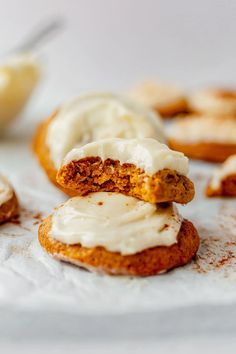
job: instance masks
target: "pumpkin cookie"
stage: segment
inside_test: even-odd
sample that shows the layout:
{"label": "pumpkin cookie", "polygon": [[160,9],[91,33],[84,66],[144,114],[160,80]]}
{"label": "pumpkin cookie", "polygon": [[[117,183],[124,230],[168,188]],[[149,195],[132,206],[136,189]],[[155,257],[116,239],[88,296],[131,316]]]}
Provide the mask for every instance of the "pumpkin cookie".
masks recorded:
{"label": "pumpkin cookie", "polygon": [[83,147],[74,149],[67,154],[59,171],[58,170],[57,181],[69,195],[85,195],[91,192],[107,191],[114,192],[118,192],[138,198],[148,202],[155,203],[173,201],[184,204],[189,202],[193,199],[194,193],[194,185],[186,176],[188,172],[188,159],[181,153],[171,150],[165,145],[158,142],[157,140],[148,138],[140,139],[124,139],[113,138],[102,140],[85,145]]}
{"label": "pumpkin cookie", "polygon": [[127,139],[148,137],[156,139],[162,142],[164,141],[163,127],[159,117],[154,112],[123,97],[117,95],[100,93],[81,96],[65,104],[49,118],[40,124],[35,136],[33,146],[40,163],[51,181],[57,186],[56,177],[57,171],[65,155],[73,148],[77,146],[82,146],[90,142],[112,137],[127,138]]}
{"label": "pumpkin cookie", "polygon": [[15,193],[12,187],[8,181],[4,176],[0,175],[0,224],[8,221],[13,217],[17,215],[19,210],[18,201]]}
{"label": "pumpkin cookie", "polygon": [[209,114],[213,116],[227,116],[231,115],[236,117],[236,90],[228,89],[220,89],[214,88],[216,89],[212,89],[204,90],[194,93],[188,97],[188,102],[190,110],[197,113]]}
{"label": "pumpkin cookie", "polygon": [[93,193],[85,197],[74,197],[57,209],[53,215],[44,220],[39,229],[39,241],[42,247],[50,254],[57,259],[71,263],[96,272],[119,275],[148,276],[158,274],[190,262],[197,252],[199,245],[199,236],[191,222],[182,219],[175,207],[170,203],[156,205],[144,202],[135,198],[116,193]]}
{"label": "pumpkin cookie", "polygon": [[169,145],[172,149],[183,152],[187,156],[196,159],[217,162],[222,162],[231,155],[236,153],[236,120],[232,117],[215,117],[204,115],[192,115],[188,118],[178,118],[172,125],[169,136]]}
{"label": "pumpkin cookie", "polygon": [[136,100],[157,112],[164,118],[170,118],[179,114],[188,112],[188,109],[186,97],[183,91],[179,88],[175,86],[170,84],[159,83],[148,81],[139,85],[132,90],[129,95]]}
{"label": "pumpkin cookie", "polygon": [[213,176],[208,185],[206,189],[206,194],[208,197],[223,196],[229,196],[236,197],[236,155],[232,155],[226,160],[220,168],[214,171]]}

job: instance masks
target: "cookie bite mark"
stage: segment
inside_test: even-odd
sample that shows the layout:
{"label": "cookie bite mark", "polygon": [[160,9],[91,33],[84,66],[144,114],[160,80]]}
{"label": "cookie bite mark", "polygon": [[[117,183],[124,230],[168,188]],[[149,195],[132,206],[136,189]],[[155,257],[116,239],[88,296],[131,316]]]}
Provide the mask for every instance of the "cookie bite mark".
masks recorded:
{"label": "cookie bite mark", "polygon": [[213,176],[208,184],[206,188],[206,196],[210,197],[223,196],[228,196],[236,197],[236,155],[232,155],[226,160],[222,166],[213,172]]}
{"label": "cookie bite mark", "polygon": [[118,192],[141,199],[148,202],[157,203],[171,201],[184,204],[192,200],[194,196],[194,186],[191,180],[186,177],[188,170],[188,160],[184,155],[170,150],[167,146],[159,143],[153,139],[108,139],[86,145],[82,148],[74,149],[67,155],[61,168],[58,173],[57,178],[58,183],[65,189],[67,189],[69,195],[85,195],[91,192],[99,192],[103,191],[112,192]]}
{"label": "cookie bite mark", "polygon": [[147,175],[144,170],[138,169],[134,164],[119,164],[121,162],[108,159],[103,162],[100,157],[90,157],[71,162],[60,169],[57,177],[58,183],[63,187],[67,194],[71,196],[78,195],[86,195],[91,192],[107,191],[110,192],[118,192],[138,198],[152,203],[172,201],[179,203],[185,204],[191,201],[194,195],[194,188],[193,184],[186,176],[182,176],[172,170],[164,169],[151,176]]}

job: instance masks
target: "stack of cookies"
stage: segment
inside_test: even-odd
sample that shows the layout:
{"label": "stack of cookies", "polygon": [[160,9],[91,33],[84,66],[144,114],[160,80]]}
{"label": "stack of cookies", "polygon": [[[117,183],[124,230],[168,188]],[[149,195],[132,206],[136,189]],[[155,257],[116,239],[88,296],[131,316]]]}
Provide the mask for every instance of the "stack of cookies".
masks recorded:
{"label": "stack of cookies", "polygon": [[[112,96],[107,96],[106,106],[102,105],[100,99],[90,102],[89,108],[80,101],[77,107],[77,118],[81,123],[81,110],[87,118],[86,125],[80,128],[88,132],[88,120],[96,122],[96,127],[103,132],[108,129],[110,134],[118,131],[113,126],[121,117],[133,127],[128,131],[124,130],[127,136],[131,132],[133,136],[103,138],[84,144],[80,143],[66,154],[57,170],[49,173],[49,165],[44,166],[52,181],[68,195],[73,197],[63,204],[39,226],[39,241],[43,248],[57,259],[69,262],[87,269],[110,274],[147,276],[162,273],[170,269],[188,263],[196,253],[199,246],[199,236],[191,222],[182,218],[174,203],[186,204],[191,201],[194,195],[194,185],[188,177],[188,160],[183,153],[173,151],[156,139],[158,130],[156,124],[142,111],[126,105]],[[48,141],[44,124],[43,132],[38,132],[36,140],[36,152],[39,152],[39,141],[44,135],[44,152]],[[59,132],[63,123],[65,134],[71,129],[60,117]],[[53,152],[60,151],[60,141],[56,141]],[[55,154],[51,153],[44,159],[56,161]],[[113,125],[104,126],[104,120],[111,119]],[[99,117],[99,110],[102,110],[103,124]],[[74,128],[77,119],[73,116]],[[81,140],[85,141],[85,132]],[[76,145],[73,140],[70,145]],[[42,164],[43,158],[39,156]]]}

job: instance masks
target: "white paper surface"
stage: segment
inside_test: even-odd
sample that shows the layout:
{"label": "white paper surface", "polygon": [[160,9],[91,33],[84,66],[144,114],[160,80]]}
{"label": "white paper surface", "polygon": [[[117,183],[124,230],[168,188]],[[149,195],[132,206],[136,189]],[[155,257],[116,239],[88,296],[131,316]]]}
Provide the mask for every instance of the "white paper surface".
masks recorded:
{"label": "white paper surface", "polygon": [[192,221],[198,229],[202,242],[197,262],[193,262],[189,265],[175,270],[163,275],[147,278],[114,277],[90,273],[70,265],[61,263],[53,259],[42,250],[37,240],[38,218],[37,213],[45,217],[52,212],[53,208],[65,200],[65,196],[50,184],[39,166],[30,149],[30,139],[22,129],[7,138],[2,138],[0,144],[0,161],[1,171],[9,176],[19,197],[22,209],[20,220],[20,225],[9,223],[0,227],[0,306],[10,305],[12,309],[48,310],[78,313],[91,313],[96,314],[123,313],[153,311],[200,304],[224,304],[236,302],[236,201],[232,199],[205,199],[203,191],[214,165],[196,162],[191,163],[191,175],[196,185],[196,198],[188,205],[180,208],[182,215]]}

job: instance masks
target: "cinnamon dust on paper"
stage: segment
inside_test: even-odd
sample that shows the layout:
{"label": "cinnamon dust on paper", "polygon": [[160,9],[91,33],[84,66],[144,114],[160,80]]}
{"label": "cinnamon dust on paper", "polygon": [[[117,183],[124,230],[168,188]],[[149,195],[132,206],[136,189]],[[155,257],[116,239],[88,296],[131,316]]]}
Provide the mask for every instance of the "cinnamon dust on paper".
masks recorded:
{"label": "cinnamon dust on paper", "polygon": [[201,246],[198,254],[192,264],[192,268],[199,273],[207,273],[215,271],[221,271],[225,277],[231,272],[236,271],[236,236],[232,235],[232,231],[219,221],[219,226],[222,231],[222,237],[216,237],[212,236],[206,237],[201,240]]}
{"label": "cinnamon dust on paper", "polygon": [[33,214],[33,219],[37,220],[32,224],[35,225],[36,225],[40,223],[43,219],[43,217],[41,213],[39,212],[37,213],[34,215]]}
{"label": "cinnamon dust on paper", "polygon": [[37,225],[38,224],[42,221],[43,217],[41,212],[37,212],[26,208],[22,207],[19,212],[19,214],[15,216],[10,220],[9,219],[8,223],[16,225],[25,230],[30,231],[30,229],[24,225],[24,218],[30,219],[33,221],[33,225]]}

